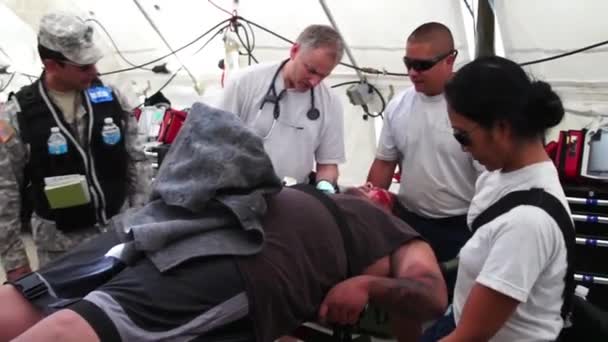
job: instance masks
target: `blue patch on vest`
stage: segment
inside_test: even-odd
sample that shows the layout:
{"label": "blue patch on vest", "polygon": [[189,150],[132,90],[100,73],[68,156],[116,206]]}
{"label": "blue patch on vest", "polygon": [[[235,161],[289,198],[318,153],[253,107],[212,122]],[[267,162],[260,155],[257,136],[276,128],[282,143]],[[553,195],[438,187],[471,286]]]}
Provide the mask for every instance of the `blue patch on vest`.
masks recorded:
{"label": "blue patch on vest", "polygon": [[96,86],[88,89],[87,90],[90,99],[92,103],[96,103],[109,102],[113,100],[113,97],[112,92],[110,88],[105,86]]}

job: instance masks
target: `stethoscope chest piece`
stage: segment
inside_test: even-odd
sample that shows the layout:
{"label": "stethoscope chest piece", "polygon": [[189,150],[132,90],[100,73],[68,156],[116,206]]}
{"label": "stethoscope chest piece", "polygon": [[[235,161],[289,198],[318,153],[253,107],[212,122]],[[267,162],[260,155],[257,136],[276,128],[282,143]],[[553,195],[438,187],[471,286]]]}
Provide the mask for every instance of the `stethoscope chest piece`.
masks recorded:
{"label": "stethoscope chest piece", "polygon": [[318,119],[320,117],[320,113],[318,109],[313,107],[308,110],[306,116],[307,114],[307,118],[313,121]]}

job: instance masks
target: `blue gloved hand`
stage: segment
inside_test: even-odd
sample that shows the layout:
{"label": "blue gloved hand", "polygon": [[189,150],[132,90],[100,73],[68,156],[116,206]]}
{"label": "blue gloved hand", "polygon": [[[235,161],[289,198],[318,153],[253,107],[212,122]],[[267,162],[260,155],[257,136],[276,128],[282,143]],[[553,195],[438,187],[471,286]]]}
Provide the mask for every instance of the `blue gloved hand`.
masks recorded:
{"label": "blue gloved hand", "polygon": [[317,189],[326,193],[332,194],[336,193],[335,187],[328,181],[324,180],[320,180],[317,184],[316,187]]}

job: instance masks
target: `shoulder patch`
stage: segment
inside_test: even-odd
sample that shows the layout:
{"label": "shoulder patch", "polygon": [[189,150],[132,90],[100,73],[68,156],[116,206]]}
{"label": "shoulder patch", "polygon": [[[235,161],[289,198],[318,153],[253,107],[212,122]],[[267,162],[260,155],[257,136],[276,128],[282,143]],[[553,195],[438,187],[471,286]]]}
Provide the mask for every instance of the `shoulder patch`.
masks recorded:
{"label": "shoulder patch", "polygon": [[17,122],[16,116],[20,110],[19,105],[16,98],[10,98],[0,109],[0,143],[5,143],[9,141],[16,133],[15,129]]}
{"label": "shoulder patch", "polygon": [[5,120],[4,119],[0,119],[0,143],[4,144],[11,140],[15,134],[15,131],[11,125]]}
{"label": "shoulder patch", "polygon": [[86,90],[92,103],[98,103],[109,102],[113,100],[113,96],[112,89],[106,86],[94,86],[96,87],[91,87]]}

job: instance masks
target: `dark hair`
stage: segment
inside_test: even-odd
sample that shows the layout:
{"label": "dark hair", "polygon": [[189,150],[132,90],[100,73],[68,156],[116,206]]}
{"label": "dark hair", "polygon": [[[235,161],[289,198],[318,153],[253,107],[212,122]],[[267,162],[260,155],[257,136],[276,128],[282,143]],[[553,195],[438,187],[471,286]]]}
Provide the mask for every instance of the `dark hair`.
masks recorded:
{"label": "dark hair", "polygon": [[453,36],[449,28],[443,24],[436,22],[427,22],[417,27],[409,36],[407,42],[427,42],[432,41],[438,44],[447,46],[440,46],[447,50],[454,50],[454,43]]}
{"label": "dark hair", "polygon": [[42,60],[46,60],[44,59],[60,62],[65,61],[69,61],[69,59],[65,57],[62,53],[49,49],[45,47],[40,44],[38,44],[38,52],[41,59]]}
{"label": "dark hair", "polygon": [[446,85],[445,92],[447,102],[454,111],[468,118],[486,128],[491,128],[499,121],[509,122],[514,135],[521,138],[535,138],[543,135],[547,128],[553,127],[560,123],[564,115],[564,110],[561,100],[548,83],[536,80],[531,80],[522,68],[513,61],[497,56],[479,58],[462,67]]}

